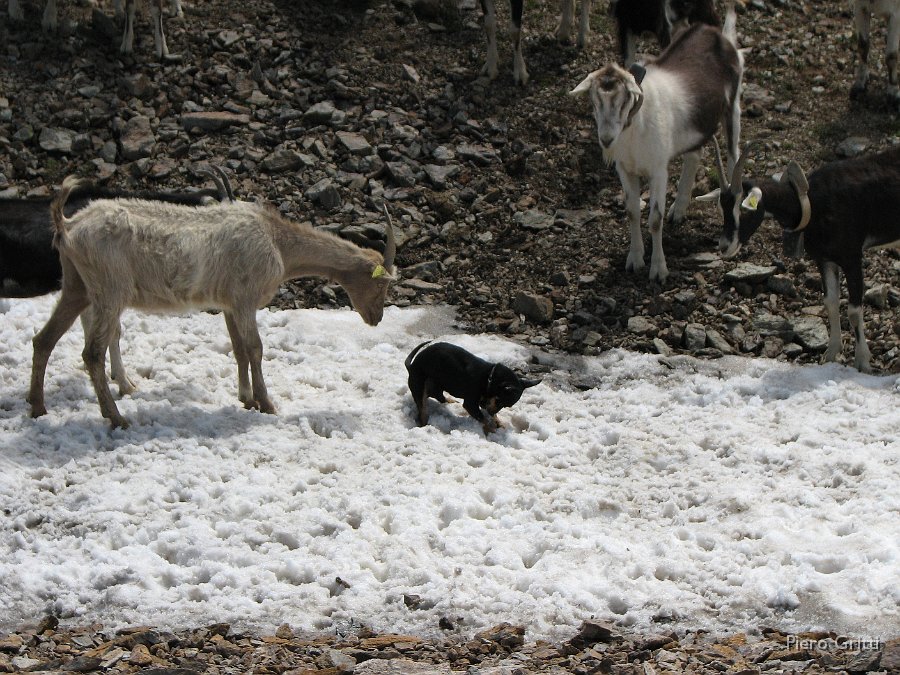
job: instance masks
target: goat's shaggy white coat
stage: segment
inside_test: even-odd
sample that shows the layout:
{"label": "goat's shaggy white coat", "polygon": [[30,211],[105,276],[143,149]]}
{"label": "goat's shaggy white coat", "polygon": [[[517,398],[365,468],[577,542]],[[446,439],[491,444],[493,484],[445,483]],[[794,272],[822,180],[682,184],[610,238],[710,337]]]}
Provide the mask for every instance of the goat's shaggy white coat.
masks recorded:
{"label": "goat's shaggy white coat", "polygon": [[254,313],[272,298],[282,282],[303,276],[326,277],[341,284],[365,322],[374,326],[382,319],[384,300],[392,277],[393,239],[390,229],[387,258],[332,235],[284,219],[269,207],[245,201],[195,208],[133,199],[96,200],[66,220],[62,215],[62,205],[76,181],[68,178],[51,208],[63,272],[62,294],[52,316],[35,339],[30,401],[34,417],[45,413],[43,381],[50,352],[78,315],[89,306],[92,310],[86,332],[83,356],[97,394],[102,414],[116,427],[128,426],[111,397],[105,375],[104,356],[123,310],[128,307],[152,311],[180,311],[196,308],[222,309],[238,365],[239,399],[248,407],[274,413],[261,372],[262,346]]}

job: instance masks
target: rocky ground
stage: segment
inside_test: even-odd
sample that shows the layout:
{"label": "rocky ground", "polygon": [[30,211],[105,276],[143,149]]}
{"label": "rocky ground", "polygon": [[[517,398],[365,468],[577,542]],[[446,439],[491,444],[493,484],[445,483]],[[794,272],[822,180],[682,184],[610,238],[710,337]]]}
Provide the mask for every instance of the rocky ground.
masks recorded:
{"label": "rocky ground", "polygon": [[740,633],[728,637],[696,634],[680,637],[676,634],[628,635],[603,622],[586,621],[570,639],[562,643],[525,643],[523,627],[504,623],[468,638],[426,639],[417,636],[371,633],[364,629],[349,635],[304,635],[283,624],[273,635],[249,636],[232,632],[227,623],[176,633],[141,626],[118,632],[104,631],[101,626],[65,626],[50,618],[0,638],[0,672],[87,673],[100,671],[117,675],[263,674],[288,675],[452,675],[523,675],[527,673],[569,674],[665,675],[674,673],[752,675],[762,673],[900,673],[900,639],[868,644],[829,633],[785,635],[773,630],[753,638]]}
{"label": "rocky ground", "polygon": [[[778,224],[768,223],[735,261],[723,261],[714,253],[719,232],[714,206],[694,203],[684,224],[666,229],[664,241],[671,275],[663,286],[623,270],[628,240],[617,177],[602,161],[586,102],[565,96],[567,91],[615,52],[604,7],[594,7],[592,41],[584,51],[555,42],[555,3],[528,3],[526,50],[532,81],[523,89],[512,84],[509,44],[501,30],[501,75],[491,86],[477,77],[486,51],[475,0],[395,0],[334,3],[330,0],[212,0],[187,4],[185,19],[168,20],[169,44],[181,61],[154,63],[150,30],[141,16],[135,57],[123,60],[112,46],[117,30],[102,12],[69,6],[60,37],[46,37],[38,30],[38,7],[30,7],[30,24],[18,28],[1,19],[0,124],[0,194],[48,194],[69,173],[77,170],[119,187],[178,187],[202,183],[197,167],[210,162],[226,167],[241,197],[269,199],[288,215],[363,241],[379,238],[384,229],[383,202],[390,205],[403,239],[398,261],[404,277],[391,294],[395,304],[450,303],[467,330],[498,332],[541,348],[591,354],[615,346],[660,353],[679,352],[712,358],[727,352],[812,363],[822,357],[826,335],[817,270],[809,261],[781,259]],[[748,174],[771,174],[793,158],[809,169],[824,161],[900,142],[900,122],[884,96],[883,31],[876,31],[872,51],[874,78],[863,101],[848,101],[854,57],[849,9],[838,1],[753,0],[739,15],[740,43],[748,49],[742,138],[752,147]],[[876,372],[900,372],[900,258],[895,250],[867,253],[866,325]],[[312,281],[288,285],[274,302],[282,307],[345,305],[347,298],[339,288]],[[711,157],[707,157],[696,194],[715,187]]]}
{"label": "rocky ground", "polygon": [[[66,5],[60,35],[46,37],[38,27],[39,7],[28,6],[28,24],[15,27],[0,13],[0,196],[51,194],[67,173],[79,172],[119,187],[165,189],[199,185],[207,180],[199,171],[208,162],[224,167],[240,197],[272,201],[286,215],[377,245],[384,233],[383,203],[390,206],[401,240],[398,262],[403,277],[389,296],[395,305],[451,303],[464,329],[500,333],[542,349],[592,354],[612,347],[713,358],[728,352],[811,363],[821,358],[826,336],[817,271],[809,261],[781,260],[778,225],[766,224],[736,261],[722,261],[714,252],[718,236],[715,208],[693,203],[687,221],[663,237],[671,275],[663,286],[623,270],[628,240],[617,177],[602,161],[586,103],[565,96],[568,90],[615,53],[605,6],[594,7],[592,40],[584,51],[555,42],[556,3],[526,2],[526,56],[532,80],[525,89],[512,85],[509,43],[501,31],[501,76],[491,85],[477,77],[485,57],[475,0],[358,0],[197,0],[186,3],[185,18],[166,21],[170,48],[181,60],[155,62],[147,16],[139,17],[135,58],[120,58],[109,8]],[[188,672],[350,672],[449,673],[573,672],[616,673],[899,672],[896,642],[859,651],[826,634],[803,636],[813,647],[791,649],[786,635],[619,635],[612,626],[588,624],[566,644],[524,643],[521,628],[506,627],[469,639],[428,640],[409,636],[298,636],[285,627],[275,636],[239,636],[220,626],[173,634],[147,629],[109,635],[100,627],[59,627],[45,623],[0,637],[0,672],[31,670],[143,672],[153,675],[184,675]],[[754,0],[739,13],[739,30],[747,55],[743,137],[752,149],[749,174],[773,173],[795,158],[808,170],[826,160],[900,143],[900,122],[884,96],[883,31],[879,25],[873,45],[874,79],[862,101],[848,101],[854,59],[850,13],[844,1]],[[876,373],[900,373],[900,258],[896,251],[868,252],[866,324]],[[310,279],[285,286],[273,303],[280,308],[346,305],[341,288]],[[696,193],[715,187],[712,163],[707,156]]]}

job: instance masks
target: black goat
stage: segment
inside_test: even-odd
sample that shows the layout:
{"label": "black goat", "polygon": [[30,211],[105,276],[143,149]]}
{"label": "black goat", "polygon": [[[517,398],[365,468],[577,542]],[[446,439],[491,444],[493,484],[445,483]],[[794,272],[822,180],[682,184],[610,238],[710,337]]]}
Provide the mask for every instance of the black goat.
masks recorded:
{"label": "black goat", "polygon": [[768,179],[756,184],[742,180],[742,170],[747,154],[746,148],[734,169],[730,185],[726,179],[717,148],[720,188],[697,199],[718,201],[725,222],[718,247],[724,258],[733,257],[759,227],[767,214],[773,216],[785,230],[785,254],[799,256],[805,249],[817,265],[822,276],[825,306],[829,322],[829,343],[825,356],[825,361],[834,361],[842,350],[839,308],[841,270],[846,277],[848,292],[848,318],[855,337],[855,365],[860,371],[870,372],[870,353],[864,334],[863,307],[864,282],[862,264],[863,252],[872,247],[900,247],[900,145],[881,153],[827,163],[810,174],[808,180],[796,162],[791,162],[779,180]]}
{"label": "black goat", "polygon": [[[27,199],[0,199],[0,297],[11,298],[33,297],[60,290],[62,271],[58,254],[53,245],[53,230],[50,211],[51,197]],[[66,203],[65,213],[69,216],[93,200],[121,197],[129,197],[196,206],[219,201],[234,201],[234,195],[226,176],[218,167],[214,167],[216,173],[205,170],[213,179],[217,187],[193,192],[171,192],[149,191],[128,192],[95,186],[84,187]],[[135,388],[125,373],[119,349],[118,331],[110,346],[110,358],[113,375],[124,395]]]}
{"label": "black goat", "polygon": [[628,67],[634,62],[636,49],[635,42],[638,37],[646,33],[653,34],[663,49],[669,45],[675,33],[690,24],[701,23],[716,27],[722,25],[712,0],[612,0],[609,10],[616,23],[621,61]]}

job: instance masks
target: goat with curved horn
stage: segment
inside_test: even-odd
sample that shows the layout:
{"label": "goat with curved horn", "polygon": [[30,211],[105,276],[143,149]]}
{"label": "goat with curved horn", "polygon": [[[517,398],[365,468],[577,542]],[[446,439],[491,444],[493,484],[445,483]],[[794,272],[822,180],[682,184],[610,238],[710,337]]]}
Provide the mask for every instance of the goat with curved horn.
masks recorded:
{"label": "goat with curved horn", "polygon": [[855,339],[854,365],[864,373],[870,370],[870,353],[865,337],[863,321],[863,301],[865,286],[863,272],[863,254],[868,248],[900,246],[900,221],[896,215],[900,210],[900,145],[876,154],[834,161],[819,167],[807,177],[797,162],[791,161],[781,176],[756,181],[742,180],[741,170],[747,154],[745,150],[733,173],[731,190],[719,190],[719,203],[724,221],[719,247],[724,258],[735,256],[768,215],[783,227],[783,250],[785,255],[798,255],[802,249],[814,260],[821,273],[828,324],[829,339],[824,361],[835,361],[842,352],[841,327],[839,312],[841,271],[846,279],[848,301],[847,314]]}

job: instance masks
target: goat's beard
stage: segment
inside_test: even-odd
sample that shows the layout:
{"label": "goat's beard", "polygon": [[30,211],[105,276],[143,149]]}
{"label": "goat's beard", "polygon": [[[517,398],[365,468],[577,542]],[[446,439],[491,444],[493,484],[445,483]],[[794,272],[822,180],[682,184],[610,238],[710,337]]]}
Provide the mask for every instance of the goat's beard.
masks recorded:
{"label": "goat's beard", "polygon": [[601,149],[602,153],[603,159],[607,167],[614,165],[615,160],[612,156],[612,151],[611,147],[607,148],[600,144]]}

